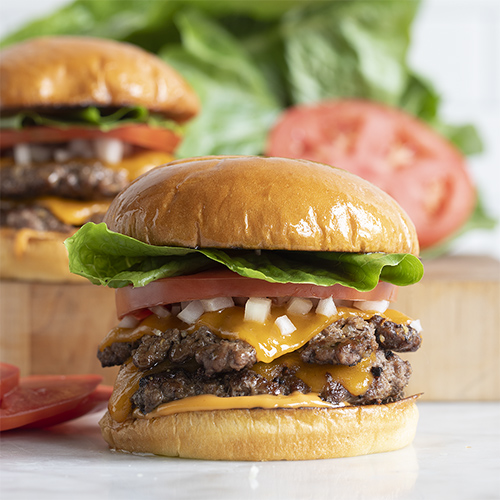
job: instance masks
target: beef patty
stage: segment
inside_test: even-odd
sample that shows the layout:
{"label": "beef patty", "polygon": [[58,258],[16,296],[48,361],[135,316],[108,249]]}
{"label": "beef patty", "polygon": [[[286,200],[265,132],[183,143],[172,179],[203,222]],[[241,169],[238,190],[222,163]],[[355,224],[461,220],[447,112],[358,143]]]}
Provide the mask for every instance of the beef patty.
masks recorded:
{"label": "beef patty", "polygon": [[[0,188],[0,226],[18,229],[27,228],[39,231],[54,231],[67,233],[75,228],[58,219],[49,209],[36,203],[36,199],[40,197],[55,197],[74,200],[110,200],[122,189],[128,184],[126,171],[116,171],[107,167],[95,160],[71,160],[64,164],[53,162],[41,164],[34,167],[17,165],[7,166],[2,168]],[[101,222],[104,214],[97,214],[85,222]]]}
{"label": "beef patty", "polygon": [[2,167],[2,182],[0,186],[0,198],[5,199],[24,199],[45,196],[52,196],[70,199],[88,200],[111,199],[129,183],[126,171],[116,171],[105,166],[97,160],[71,160],[63,164],[52,162],[41,164],[36,167],[17,165]]}
{"label": "beef patty", "polygon": [[[278,395],[287,395],[295,391],[307,394],[312,389],[296,375],[297,368],[277,359],[271,378],[267,378],[252,369],[256,362],[256,350],[245,341],[222,339],[205,327],[191,332],[177,329],[169,329],[157,335],[145,335],[134,343],[114,343],[97,353],[102,366],[121,365],[131,357],[135,366],[145,373],[141,380],[139,389],[132,398],[133,405],[145,413],[150,412],[160,404],[196,395],[207,394],[225,397],[267,394]],[[372,365],[371,372],[373,379],[367,391],[360,396],[353,395],[328,373],[320,393],[322,399],[331,403],[368,404],[387,402],[400,399],[411,374],[411,366],[391,351],[406,352],[418,350],[422,339],[414,328],[392,322],[376,314],[368,320],[357,317],[340,319],[331,324],[297,351],[302,362],[326,365],[341,365],[354,366],[375,352],[375,360]],[[155,374],[147,374],[153,367]]]}

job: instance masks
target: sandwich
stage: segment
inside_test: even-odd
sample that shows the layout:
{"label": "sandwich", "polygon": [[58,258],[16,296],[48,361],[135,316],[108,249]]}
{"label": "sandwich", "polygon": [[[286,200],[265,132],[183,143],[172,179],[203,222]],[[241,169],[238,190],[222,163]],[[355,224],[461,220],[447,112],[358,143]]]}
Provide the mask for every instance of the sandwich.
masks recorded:
{"label": "sandwich", "polygon": [[100,222],[113,197],[133,179],[150,168],[172,160],[174,151],[182,137],[182,124],[197,114],[199,105],[196,96],[179,74],[157,57],[132,45],[97,38],[56,36],[32,39],[6,48],[0,54],[0,166],[1,170],[0,197],[0,275],[5,279],[53,282],[72,281],[77,277],[68,272],[67,254],[62,242],[86,221]]}
{"label": "sandwich", "polygon": [[216,460],[296,460],[352,456],[398,449],[409,444],[414,436],[418,418],[415,396],[404,396],[412,367],[396,353],[417,351],[421,343],[421,324],[390,307],[400,286],[416,283],[423,274],[415,228],[406,214],[390,196],[350,172],[305,160],[240,156],[221,156],[178,160],[152,170],[131,183],[114,199],[101,224],[86,223],[67,243],[71,270],[97,284],[115,287],[118,322],[97,348],[102,366],[120,366],[108,408],[100,423],[103,436],[111,448],[123,451]]}

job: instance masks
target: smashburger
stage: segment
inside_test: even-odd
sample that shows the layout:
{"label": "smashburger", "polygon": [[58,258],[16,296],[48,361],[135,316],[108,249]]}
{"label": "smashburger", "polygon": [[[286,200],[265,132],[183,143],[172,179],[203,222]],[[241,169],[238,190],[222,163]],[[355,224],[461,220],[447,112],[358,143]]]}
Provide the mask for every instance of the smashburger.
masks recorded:
{"label": "smashburger", "polygon": [[182,134],[181,124],[198,112],[198,99],[179,74],[157,57],[132,45],[96,38],[56,36],[32,39],[6,48],[0,54],[0,199],[0,275],[5,279],[19,279],[49,281],[66,281],[77,278],[68,272],[67,255],[62,242],[86,221],[101,221],[112,198],[133,179],[154,166],[170,161]]}
{"label": "smashburger", "polygon": [[395,353],[417,351],[421,342],[419,323],[388,306],[396,297],[397,287],[417,282],[423,273],[414,226],[394,200],[373,185],[343,170],[304,160],[252,157],[207,157],[175,161],[142,175],[114,199],[102,224],[87,224],[67,241],[71,270],[97,283],[115,287],[119,323],[101,343],[97,354],[103,366],[121,365],[107,413],[100,422],[104,438],[113,449],[204,459],[239,460],[295,460],[351,456],[398,449],[412,442],[418,417],[414,396],[405,398],[404,393],[412,367]]}

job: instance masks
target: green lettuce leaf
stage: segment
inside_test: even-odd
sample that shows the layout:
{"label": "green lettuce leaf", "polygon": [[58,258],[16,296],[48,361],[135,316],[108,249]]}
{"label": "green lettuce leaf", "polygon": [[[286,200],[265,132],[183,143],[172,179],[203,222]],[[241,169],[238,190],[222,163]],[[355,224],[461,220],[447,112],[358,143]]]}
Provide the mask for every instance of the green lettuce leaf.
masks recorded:
{"label": "green lettuce leaf", "polygon": [[51,126],[61,128],[67,128],[75,126],[88,126],[96,129],[96,127],[105,132],[126,125],[141,123],[154,127],[168,128],[180,133],[183,128],[175,122],[165,118],[158,114],[150,112],[147,108],[141,106],[125,107],[107,113],[102,109],[93,106],[79,109],[69,109],[57,114],[45,114],[32,110],[22,110],[13,115],[0,117],[0,128],[5,129],[14,129],[18,130],[24,127],[33,125],[44,126]]}
{"label": "green lettuce leaf", "polygon": [[364,0],[336,1],[326,0],[268,0],[264,1],[228,0],[195,1],[191,0],[76,0],[49,15],[31,22],[0,41],[2,47],[36,36],[68,34],[105,37],[133,43],[160,55],[182,72],[201,97],[202,114],[189,125],[179,155],[186,156],[233,153],[246,154],[261,154],[268,133],[278,112],[291,105],[331,98],[362,97],[402,107],[427,122],[457,145],[464,154],[475,154],[483,148],[475,128],[469,125],[449,126],[439,116],[440,99],[432,85],[408,67],[407,59],[411,27],[419,6],[419,1],[390,0],[371,2]]}
{"label": "green lettuce leaf", "polygon": [[188,125],[188,131],[178,149],[178,155],[182,157],[227,154],[251,155],[264,150],[268,132],[282,109],[273,94],[263,75],[258,69],[247,52],[233,35],[198,10],[190,10],[178,15],[174,20],[182,35],[182,45],[164,48],[159,54],[188,79],[203,103],[201,114]]}
{"label": "green lettuce leaf", "polygon": [[88,223],[65,242],[69,255],[70,271],[89,279],[92,283],[117,288],[128,285],[143,286],[157,279],[198,272],[218,265],[222,265],[243,276],[278,283],[310,283],[323,286],[330,286],[338,283],[362,291],[370,291],[381,280],[401,286],[416,283],[423,276],[423,266],[417,257],[407,254],[389,254],[377,253],[365,254],[326,252],[264,251],[259,252],[243,250],[197,249],[150,245],[132,238],[109,230],[105,224]]}
{"label": "green lettuce leaf", "polygon": [[313,3],[310,8],[291,12],[284,18],[283,33],[291,85],[293,103],[310,103],[330,98],[359,97],[384,102],[390,105],[397,105],[407,85],[408,73],[405,61],[409,42],[409,30],[418,6],[417,2],[347,2]]}

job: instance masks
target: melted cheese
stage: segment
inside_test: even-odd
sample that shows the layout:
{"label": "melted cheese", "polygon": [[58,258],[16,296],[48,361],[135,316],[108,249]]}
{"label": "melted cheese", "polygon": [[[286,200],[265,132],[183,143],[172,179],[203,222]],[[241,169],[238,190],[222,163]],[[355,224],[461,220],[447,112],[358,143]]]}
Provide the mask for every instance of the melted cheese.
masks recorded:
{"label": "melted cheese", "polygon": [[[268,363],[277,358],[300,348],[330,324],[339,319],[351,317],[361,317],[367,320],[377,313],[373,311],[364,312],[357,309],[340,307],[337,315],[329,318],[312,312],[304,315],[288,314],[285,307],[273,307],[267,321],[263,324],[250,321],[244,321],[244,309],[239,307],[233,307],[217,312],[205,313],[200,319],[198,323],[208,327],[223,338],[232,339],[238,338],[247,342],[255,348],[257,360]],[[297,329],[288,335],[283,335],[275,323],[276,318],[286,314]],[[382,316],[390,319],[395,322],[405,324],[412,320],[398,311],[388,310]]]}
{"label": "melted cheese", "polygon": [[273,307],[265,324],[252,321],[244,321],[244,309],[240,307],[231,307],[218,312],[205,313],[199,320],[200,324],[208,327],[222,337],[229,339],[240,339],[246,341],[255,348],[258,361],[269,362],[284,354],[294,351],[302,346],[333,321],[329,318],[313,313],[302,315],[287,315],[297,329],[293,332],[284,336],[274,322],[277,318],[288,313],[285,307]]}
{"label": "melted cheese", "polygon": [[296,327],[295,331],[288,335],[282,335],[279,329],[274,322],[276,318],[287,313],[283,307],[273,307],[268,320],[263,324],[255,322],[244,321],[244,309],[240,307],[233,307],[216,312],[208,312],[202,315],[195,325],[188,326],[176,317],[159,318],[154,315],[147,317],[136,329],[128,329],[117,327],[111,330],[100,345],[101,350],[115,342],[133,342],[140,339],[144,334],[154,334],[153,330],[165,331],[170,328],[176,328],[193,331],[205,325],[222,338],[231,339],[240,339],[246,341],[256,349],[256,357],[259,362],[269,363],[277,358],[300,348],[330,324],[341,318],[356,317],[368,319],[377,314],[399,324],[409,324],[412,320],[407,316],[397,311],[388,309],[385,313],[367,312],[356,309],[343,307],[338,307],[338,314],[330,318],[312,312],[305,315],[288,315]]}
{"label": "melted cheese", "polygon": [[126,170],[130,181],[136,178],[155,167],[163,164],[168,163],[175,158],[170,154],[158,151],[145,151],[124,159],[120,162],[115,164],[106,164],[106,167],[115,170]]}
{"label": "melted cheese", "polygon": [[94,215],[105,213],[109,207],[111,201],[87,201],[71,200],[53,197],[44,197],[36,199],[36,203],[46,208],[61,221],[67,224],[75,226],[79,226],[91,219]]}
{"label": "melted cheese", "polygon": [[[129,181],[134,179],[151,169],[162,164],[168,163],[174,159],[172,155],[164,152],[145,150],[125,158],[116,164],[104,163],[106,167],[116,171],[124,170],[128,172]],[[0,157],[0,168],[14,166],[14,161],[12,157]],[[34,168],[47,164],[44,162],[33,162],[32,167]],[[84,162],[88,160],[83,159]]]}
{"label": "melted cheese", "polygon": [[186,324],[174,316],[169,316],[165,318],[161,318],[153,314],[146,318],[135,328],[128,328],[116,327],[111,330],[99,345],[99,350],[103,350],[115,342],[134,342],[146,335],[157,335],[169,329],[176,328],[185,328]]}
{"label": "melted cheese", "polygon": [[123,422],[128,417],[132,410],[131,396],[138,390],[140,380],[144,373],[138,370],[133,364],[132,360],[130,359],[122,365],[116,379],[113,391],[108,403],[108,410],[113,419],[118,422]]}
{"label": "melted cheese", "polygon": [[260,408],[269,409],[286,408],[290,409],[303,408],[337,408],[345,405],[334,405],[320,399],[318,395],[313,393],[305,394],[295,392],[287,396],[262,395],[252,396],[228,397],[220,397],[212,395],[204,395],[196,396],[174,401],[161,405],[151,412],[145,415],[138,411],[134,411],[133,417],[138,418],[152,418],[165,416],[185,412],[219,410],[244,409]]}
{"label": "melted cheese", "polygon": [[252,370],[270,381],[278,375],[279,366],[284,364],[292,368],[296,369],[295,375],[307,384],[313,392],[319,393],[327,381],[327,374],[329,374],[334,382],[339,382],[353,395],[358,396],[364,394],[373,380],[371,369],[375,360],[375,354],[369,357],[364,359],[355,366],[331,365],[324,365],[305,363],[301,360],[298,354],[296,352],[286,355],[270,363],[258,363],[253,366]]}
{"label": "melted cheese", "polygon": [[161,365],[145,372],[138,371],[130,359],[121,367],[108,408],[113,419],[118,422],[122,422],[132,414],[137,418],[150,418],[184,412],[214,410],[268,408],[337,407],[320,399],[318,394],[330,377],[335,382],[339,383],[355,396],[364,394],[374,379],[370,370],[375,362],[374,354],[352,367],[336,365],[316,365],[302,362],[296,351],[329,324],[341,318],[356,317],[368,319],[377,314],[398,324],[410,324],[411,318],[397,311],[389,309],[384,313],[339,307],[338,314],[329,319],[311,312],[301,316],[288,314],[297,329],[284,337],[274,323],[275,318],[287,312],[281,307],[273,307],[269,320],[264,324],[244,321],[244,310],[239,306],[216,312],[204,313],[195,325],[188,326],[175,316],[161,318],[153,314],[144,319],[136,328],[123,328],[117,327],[111,330],[100,346],[101,350],[115,342],[133,342],[145,335],[159,335],[170,327],[193,331],[203,326],[209,327],[220,337],[228,339],[242,339],[253,345],[257,352],[258,362],[250,369],[270,380],[274,378],[280,365],[285,364],[296,370],[295,375],[306,383],[313,391],[307,394],[294,393],[288,396],[278,396],[268,395],[220,398],[212,395],[195,396],[161,405],[151,413],[144,415],[137,410],[132,412],[131,398],[139,387],[140,378],[165,369]]}
{"label": "melted cheese", "polygon": [[[135,418],[152,418],[184,412],[237,409],[264,408],[268,409],[281,408],[333,408],[345,405],[334,405],[320,399],[316,391],[306,394],[295,392],[287,396],[262,395],[256,396],[228,397],[219,397],[212,395],[203,395],[190,397],[163,404],[151,412],[145,415],[138,411],[132,409],[131,397],[138,390],[141,377],[161,370],[161,368],[151,370],[146,373],[142,372],[135,367],[132,360],[128,360],[121,368],[117,377],[112,395],[108,404],[108,409],[113,419],[118,422],[124,422],[132,413]],[[371,366],[372,360],[368,359],[353,367],[344,367],[342,377],[334,378],[349,387],[349,377],[357,378],[362,373],[367,375],[367,364]],[[371,383],[371,379],[366,377],[366,388]],[[305,383],[307,376],[305,371],[301,373],[305,378]],[[328,371],[334,371],[335,367],[330,366]]]}
{"label": "melted cheese", "polygon": [[[69,225],[76,226],[80,226],[96,215],[105,213],[109,207],[111,201],[88,201],[72,200],[53,197],[36,198],[36,203],[46,208],[61,221]],[[107,167],[117,171],[125,170],[130,181],[149,170],[161,164],[167,163],[174,158],[170,155],[166,153],[152,151],[145,151],[127,158],[116,164],[106,164]],[[1,166],[6,166],[7,162],[4,158],[1,163]]]}

